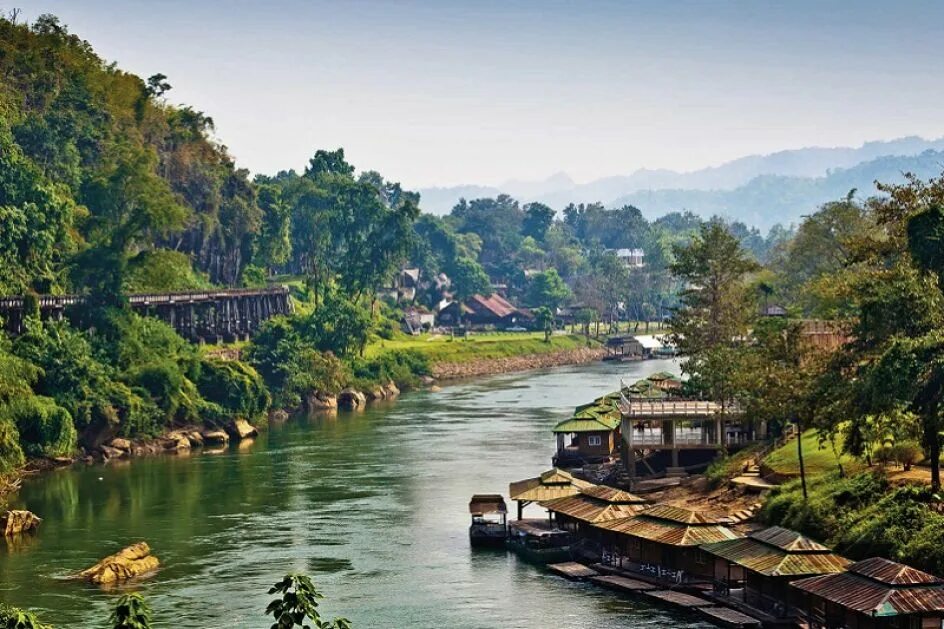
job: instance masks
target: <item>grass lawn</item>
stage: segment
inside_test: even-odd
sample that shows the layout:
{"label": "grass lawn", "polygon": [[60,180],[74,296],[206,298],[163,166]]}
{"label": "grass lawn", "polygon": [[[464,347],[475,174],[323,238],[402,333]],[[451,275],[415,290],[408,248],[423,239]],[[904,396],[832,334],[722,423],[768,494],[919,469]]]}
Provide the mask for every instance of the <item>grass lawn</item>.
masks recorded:
{"label": "grass lawn", "polygon": [[[802,434],[802,444],[806,474],[811,475],[837,470],[837,461],[831,445],[828,441],[820,445],[819,437],[815,430],[808,430]],[[799,474],[799,466],[796,440],[794,439],[769,454],[763,462],[776,472],[784,474]],[[847,455],[840,455],[843,467],[849,473],[865,467],[863,463]],[[836,447],[837,451],[841,450],[842,443],[837,440]]]}
{"label": "grass lawn", "polygon": [[[549,343],[544,343],[544,332],[523,333],[493,332],[474,334],[464,338],[460,337],[452,338],[446,335],[424,335],[416,337],[400,337],[395,339],[378,341],[368,346],[366,353],[368,357],[395,350],[413,350],[424,354],[432,363],[457,362],[476,359],[499,358],[513,356],[538,354],[586,347],[586,340],[582,335],[554,334]],[[596,347],[599,343],[591,339],[591,343]]]}

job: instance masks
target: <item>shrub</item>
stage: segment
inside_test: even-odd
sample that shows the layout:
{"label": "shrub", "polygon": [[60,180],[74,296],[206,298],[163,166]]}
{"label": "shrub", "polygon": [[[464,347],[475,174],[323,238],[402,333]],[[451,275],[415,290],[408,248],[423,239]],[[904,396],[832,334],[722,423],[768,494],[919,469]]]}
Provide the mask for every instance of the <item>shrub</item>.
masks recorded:
{"label": "shrub", "polygon": [[922,458],[923,451],[920,445],[913,441],[905,441],[895,445],[893,449],[893,455],[896,461],[903,466],[904,470],[910,470],[912,466]]}
{"label": "shrub", "polygon": [[7,605],[0,604],[0,629],[51,629],[48,625],[41,624],[32,613]]}
{"label": "shrub", "polygon": [[354,380],[353,384],[362,386],[393,381],[399,386],[405,388],[416,387],[419,377],[430,373],[430,366],[428,357],[421,353],[414,350],[396,350],[390,352],[386,352],[370,359],[357,359],[352,362],[351,367]]}
{"label": "shrub", "polygon": [[160,249],[141,252],[129,260],[127,271],[124,281],[124,290],[129,293],[166,292],[206,289],[212,286],[207,278],[195,272],[190,259],[186,254],[176,251]]}
{"label": "shrub", "polygon": [[19,434],[15,424],[9,416],[6,406],[0,406],[0,474],[5,474],[23,465],[25,461],[24,454],[20,445]]}
{"label": "shrub", "polygon": [[196,382],[199,393],[208,401],[216,404],[230,413],[248,418],[257,417],[266,411],[271,403],[271,398],[260,374],[251,366],[241,361],[210,358],[202,360],[199,377]]}
{"label": "shrub", "polygon": [[128,593],[119,598],[108,621],[114,629],[150,629],[152,620],[150,607],[141,595],[137,593]]}
{"label": "shrub", "polygon": [[28,396],[12,401],[8,406],[9,413],[18,430],[21,445],[26,454],[33,456],[68,456],[75,450],[77,443],[77,436],[71,415],[67,410],[57,404],[54,399],[42,396]]}

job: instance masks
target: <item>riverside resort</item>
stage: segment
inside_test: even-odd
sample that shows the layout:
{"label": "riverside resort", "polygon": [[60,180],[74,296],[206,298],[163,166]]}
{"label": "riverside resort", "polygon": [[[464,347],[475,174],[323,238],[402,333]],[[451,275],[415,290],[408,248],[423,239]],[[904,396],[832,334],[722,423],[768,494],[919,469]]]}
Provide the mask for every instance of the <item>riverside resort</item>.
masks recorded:
{"label": "riverside resort", "polygon": [[0,7],[0,629],[944,629],[944,115],[944,4],[922,1],[628,0],[624,2],[362,0],[191,1],[25,0]]}

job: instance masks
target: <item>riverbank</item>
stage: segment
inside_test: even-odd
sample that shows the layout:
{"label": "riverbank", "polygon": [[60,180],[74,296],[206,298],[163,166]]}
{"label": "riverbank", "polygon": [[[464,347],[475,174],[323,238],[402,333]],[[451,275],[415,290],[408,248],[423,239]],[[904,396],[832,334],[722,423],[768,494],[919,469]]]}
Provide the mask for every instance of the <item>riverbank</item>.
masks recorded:
{"label": "riverbank", "polygon": [[496,358],[481,358],[459,362],[446,361],[432,364],[432,374],[435,379],[444,381],[553,367],[584,364],[599,361],[605,354],[605,350],[600,347],[583,348],[554,351],[546,353]]}

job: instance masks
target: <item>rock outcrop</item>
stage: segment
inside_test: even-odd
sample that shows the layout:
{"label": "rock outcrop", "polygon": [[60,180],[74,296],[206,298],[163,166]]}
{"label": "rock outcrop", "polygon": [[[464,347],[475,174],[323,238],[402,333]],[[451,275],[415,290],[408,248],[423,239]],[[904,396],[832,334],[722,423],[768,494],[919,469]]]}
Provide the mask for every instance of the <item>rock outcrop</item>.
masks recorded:
{"label": "rock outcrop", "polygon": [[232,436],[241,440],[254,437],[258,434],[258,431],[244,419],[239,418],[234,420],[228,425],[227,430]]}
{"label": "rock outcrop", "polygon": [[204,443],[208,445],[226,445],[229,441],[229,435],[224,430],[216,429],[214,430],[205,430],[201,433]]}
{"label": "rock outcrop", "polygon": [[319,392],[313,392],[306,396],[305,403],[307,411],[333,410],[338,408],[338,401],[337,397]]}
{"label": "rock outcrop", "polygon": [[35,532],[42,520],[30,511],[22,510],[11,510],[0,515],[0,525],[6,537],[11,537],[25,533]]}
{"label": "rock outcrop", "polygon": [[115,438],[110,441],[107,445],[112,448],[123,451],[128,452],[132,451],[132,445],[131,441],[125,438]]}
{"label": "rock outcrop", "polygon": [[125,548],[117,553],[105,558],[93,566],[81,572],[77,576],[98,585],[109,585],[152,572],[158,568],[160,563],[157,557],[151,555],[151,550],[146,542],[139,542]]}
{"label": "rock outcrop", "polygon": [[346,410],[360,410],[366,406],[366,396],[362,393],[352,388],[347,388],[338,393],[337,400],[338,408]]}

